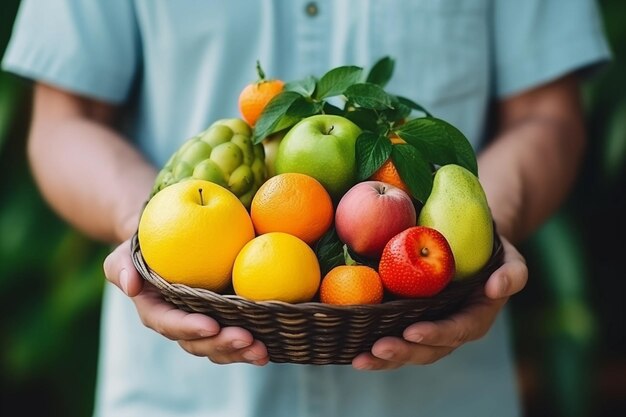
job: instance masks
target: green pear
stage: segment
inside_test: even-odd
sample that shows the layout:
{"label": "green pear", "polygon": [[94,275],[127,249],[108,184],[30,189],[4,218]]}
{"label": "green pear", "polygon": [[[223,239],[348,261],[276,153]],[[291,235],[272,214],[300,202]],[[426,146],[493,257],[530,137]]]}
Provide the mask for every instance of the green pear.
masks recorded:
{"label": "green pear", "polygon": [[455,261],[455,279],[463,279],[474,275],[484,267],[490,258],[493,250],[494,233],[492,217],[483,188],[475,175],[461,166],[450,164],[436,170],[432,191],[424,205],[418,218],[418,225],[434,228],[444,235],[451,247]]}

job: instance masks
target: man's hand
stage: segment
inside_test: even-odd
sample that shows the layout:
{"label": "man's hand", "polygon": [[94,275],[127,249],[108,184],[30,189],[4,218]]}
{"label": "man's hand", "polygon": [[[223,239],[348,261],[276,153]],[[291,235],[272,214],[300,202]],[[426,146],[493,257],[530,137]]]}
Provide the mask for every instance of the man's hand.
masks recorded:
{"label": "man's hand", "polygon": [[356,357],[352,363],[353,367],[360,370],[384,370],[398,368],[406,364],[424,365],[433,363],[449,354],[463,344],[483,337],[489,330],[498,314],[510,296],[522,290],[527,282],[528,272],[524,258],[506,239],[501,238],[504,249],[504,264],[491,275],[484,288],[484,293],[474,302],[459,312],[446,319],[432,322],[419,322],[406,328],[402,338],[386,337],[379,340],[374,344],[370,353],[364,353]]}
{"label": "man's hand", "polygon": [[261,342],[254,340],[253,336],[245,329],[234,327],[220,328],[219,324],[211,318],[199,313],[187,313],[164,301],[156,288],[143,280],[136,270],[131,259],[131,247],[129,239],[117,247],[104,261],[104,268],[107,279],[118,287],[132,299],[143,324],[171,340],[176,340],[184,350],[196,356],[207,357],[214,363],[223,364],[238,362],[245,362],[257,365],[265,365],[269,360],[266,348]]}

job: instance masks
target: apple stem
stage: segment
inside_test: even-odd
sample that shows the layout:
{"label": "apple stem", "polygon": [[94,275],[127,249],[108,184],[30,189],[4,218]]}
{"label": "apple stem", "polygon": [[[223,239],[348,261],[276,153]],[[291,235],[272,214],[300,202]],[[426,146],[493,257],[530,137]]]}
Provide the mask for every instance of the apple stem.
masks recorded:
{"label": "apple stem", "polygon": [[423,257],[427,257],[429,255],[429,251],[427,247],[422,247],[420,251],[420,255]]}
{"label": "apple stem", "polygon": [[331,125],[331,126],[327,133],[326,134],[326,135],[330,135],[331,133],[334,129],[334,125]]}
{"label": "apple stem", "polygon": [[343,246],[344,257],[345,265],[350,266],[355,266],[359,264],[350,256],[347,245],[345,243]]}
{"label": "apple stem", "polygon": [[203,196],[202,191],[203,193],[203,189],[201,188],[198,189],[198,190],[200,197],[200,202],[203,207],[204,205]]}

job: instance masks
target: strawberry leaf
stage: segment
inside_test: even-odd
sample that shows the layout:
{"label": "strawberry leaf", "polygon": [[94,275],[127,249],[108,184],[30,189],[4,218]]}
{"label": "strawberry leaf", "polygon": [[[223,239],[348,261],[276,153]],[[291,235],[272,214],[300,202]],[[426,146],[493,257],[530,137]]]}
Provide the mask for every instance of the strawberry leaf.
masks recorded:
{"label": "strawberry leaf", "polygon": [[393,74],[395,61],[388,56],[381,59],[375,63],[368,75],[366,81],[369,83],[376,84],[384,88],[391,78]]}
{"label": "strawberry leaf", "polygon": [[377,110],[382,110],[392,108],[392,100],[389,94],[386,93],[383,88],[378,85],[370,83],[357,83],[359,84],[354,84],[347,88],[344,93],[347,99],[351,102],[365,108]]}
{"label": "strawberry leaf", "polygon": [[384,162],[388,159],[392,151],[392,145],[389,139],[383,135],[365,131],[357,137],[355,152],[357,167],[357,175],[360,182],[368,178],[382,166]]}
{"label": "strawberry leaf", "polygon": [[462,132],[452,125],[440,119],[432,117],[425,117],[412,120],[396,129],[395,133],[406,142],[423,151],[430,162],[438,165],[455,164],[462,166],[471,171],[474,175],[478,175],[477,163],[475,154],[471,145]]}
{"label": "strawberry leaf", "polygon": [[424,204],[432,189],[433,179],[431,166],[423,154],[416,148],[409,144],[394,144],[392,147],[391,158],[401,178],[408,187],[413,197]]}
{"label": "strawberry leaf", "polygon": [[352,85],[360,81],[363,70],[361,67],[353,66],[343,66],[332,69],[322,76],[317,84],[317,88],[315,92],[315,99],[320,100],[343,94],[346,89]]}

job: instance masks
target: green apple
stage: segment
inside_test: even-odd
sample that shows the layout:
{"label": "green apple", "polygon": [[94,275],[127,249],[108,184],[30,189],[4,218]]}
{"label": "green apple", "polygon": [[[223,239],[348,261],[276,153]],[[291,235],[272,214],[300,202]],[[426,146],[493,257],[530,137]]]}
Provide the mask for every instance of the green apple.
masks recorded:
{"label": "green apple", "polygon": [[315,115],[302,120],[290,129],[281,142],[276,157],[275,168],[277,174],[292,172],[306,174],[315,178],[324,186],[331,196],[337,200],[353,185],[357,182],[357,172],[355,156],[355,148],[356,140],[361,132],[360,128],[351,121],[343,117],[334,115]]}

